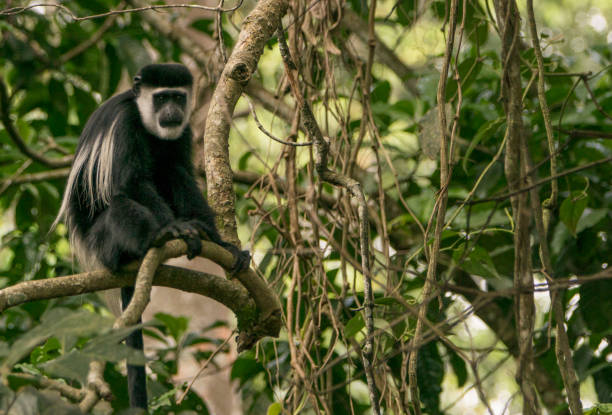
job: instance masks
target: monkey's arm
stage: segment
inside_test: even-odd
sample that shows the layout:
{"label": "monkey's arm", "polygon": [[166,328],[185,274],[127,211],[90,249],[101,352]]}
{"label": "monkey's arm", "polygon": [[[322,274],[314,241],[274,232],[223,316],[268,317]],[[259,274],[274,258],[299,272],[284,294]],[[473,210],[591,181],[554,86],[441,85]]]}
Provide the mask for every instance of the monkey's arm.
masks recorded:
{"label": "monkey's arm", "polygon": [[150,211],[151,211],[156,220],[151,229],[151,236],[146,241],[146,247],[145,251],[151,246],[160,246],[170,239],[183,239],[186,243],[188,247],[188,258],[192,259],[201,252],[201,243],[198,230],[189,224],[181,217],[175,214],[167,202],[158,192],[155,185],[151,180],[141,179],[137,185],[129,186],[133,200],[141,204]]}
{"label": "monkey's arm", "polygon": [[105,266],[113,271],[117,271],[121,265],[133,260],[142,258],[157,236],[163,226],[174,221],[174,214],[170,208],[157,193],[152,183],[142,180],[132,183],[126,180],[114,193],[108,206],[95,217],[85,235],[85,240],[91,251],[96,252],[99,259]]}
{"label": "monkey's arm", "polygon": [[172,172],[172,176],[176,181],[172,189],[172,205],[178,219],[181,219],[192,225],[200,232],[206,234],[211,241],[216,243],[230,251],[235,257],[235,263],[231,271],[232,273],[240,271],[248,267],[250,262],[250,255],[248,251],[243,251],[233,244],[225,241],[221,237],[215,224],[215,217],[214,213],[202,195],[192,174],[185,168],[181,166],[176,166]]}

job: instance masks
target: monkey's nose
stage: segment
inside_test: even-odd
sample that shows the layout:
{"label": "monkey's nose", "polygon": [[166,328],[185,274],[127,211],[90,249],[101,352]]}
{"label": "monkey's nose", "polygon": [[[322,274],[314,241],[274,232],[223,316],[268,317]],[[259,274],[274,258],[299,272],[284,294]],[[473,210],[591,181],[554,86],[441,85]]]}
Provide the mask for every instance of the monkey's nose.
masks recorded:
{"label": "monkey's nose", "polygon": [[161,127],[175,127],[180,125],[183,121],[183,115],[182,111],[176,110],[164,110],[160,115],[159,119],[159,123]]}

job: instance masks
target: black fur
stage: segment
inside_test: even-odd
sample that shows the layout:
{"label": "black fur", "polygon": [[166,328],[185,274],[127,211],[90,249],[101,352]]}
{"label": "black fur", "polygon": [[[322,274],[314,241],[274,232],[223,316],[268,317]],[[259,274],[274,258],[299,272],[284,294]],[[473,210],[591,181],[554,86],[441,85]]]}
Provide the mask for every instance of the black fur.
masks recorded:
{"label": "black fur", "polygon": [[[147,409],[146,373],[143,366],[127,365],[127,373],[128,393],[131,407]],[[143,338],[142,329],[137,329],[126,338],[126,346],[143,351]],[[132,298],[134,291],[134,287],[124,287],[121,291],[121,299],[123,310],[127,307]],[[138,323],[141,323],[140,318]]]}
{"label": "black fur", "polygon": [[[234,272],[247,267],[250,259],[248,252],[222,240],[216,228],[213,213],[196,185],[191,158],[191,130],[188,124],[178,139],[162,139],[150,133],[143,125],[136,101],[142,85],[157,87],[191,86],[192,76],[183,65],[166,64],[146,66],[135,79],[134,88],[109,99],[92,114],[82,133],[61,211],[57,218],[65,217],[74,247],[82,262],[100,264],[114,272],[129,262],[141,259],[151,246],[158,246],[171,239],[183,238],[188,246],[188,257],[192,258],[201,252],[200,234],[205,234],[212,241],[230,250],[236,257]],[[128,367],[128,380],[132,406],[147,408],[144,367]],[[132,332],[127,341],[128,345],[142,348],[142,331]],[[129,287],[122,292],[124,308],[129,303],[133,289]],[[104,140],[109,145],[105,147],[100,140]],[[102,176],[107,180],[95,179]]]}
{"label": "black fur", "polygon": [[154,64],[143,67],[137,77],[143,85],[166,87],[191,86],[193,82],[192,74],[184,65],[168,63],[170,64]]}
{"label": "black fur", "polygon": [[[119,127],[116,132],[111,185],[112,189],[110,204],[106,205],[100,200],[96,200],[93,207],[79,191],[73,192],[67,212],[68,220],[88,250],[95,252],[98,260],[106,267],[115,272],[122,265],[141,258],[152,245],[162,228],[177,222],[198,221],[213,242],[225,245],[215,227],[213,212],[203,198],[194,179],[191,158],[191,129],[187,127],[180,138],[173,140],[162,140],[150,134],[142,127],[133,92],[127,91],[108,100],[90,118],[83,132],[77,153],[92,146],[85,146],[89,141],[98,139],[99,127],[117,120]],[[77,187],[84,188],[84,172],[77,180]],[[199,254],[192,249],[191,256]]]}

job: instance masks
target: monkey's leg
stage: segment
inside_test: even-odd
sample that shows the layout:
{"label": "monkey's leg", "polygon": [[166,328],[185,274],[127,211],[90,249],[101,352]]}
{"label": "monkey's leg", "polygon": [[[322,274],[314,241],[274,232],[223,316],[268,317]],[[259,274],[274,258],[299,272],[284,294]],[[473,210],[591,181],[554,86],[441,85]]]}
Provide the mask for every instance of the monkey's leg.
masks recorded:
{"label": "monkey's leg", "polygon": [[135,201],[124,196],[117,196],[112,199],[110,206],[100,214],[91,228],[87,233],[86,242],[91,250],[98,253],[98,257],[102,264],[113,272],[118,271],[121,266],[131,261],[141,259],[147,251],[160,228],[160,223],[150,209]]}
{"label": "monkey's leg", "polygon": [[[131,260],[141,258],[149,247],[152,239],[159,229],[158,221],[151,210],[137,202],[124,196],[116,196],[111,202],[110,206],[99,215],[87,235],[87,239],[90,249],[95,250],[104,266],[115,272],[125,263]],[[137,366],[127,364],[128,391],[131,407],[147,409],[146,374],[144,366]],[[143,350],[143,341],[142,330],[138,329],[126,337],[126,345],[135,349]],[[123,287],[121,291],[122,309],[125,310],[131,299],[134,291],[134,287]]]}
{"label": "monkey's leg", "polygon": [[[146,384],[146,375],[145,366],[132,365],[128,364],[127,369],[128,392],[130,401],[130,407],[147,409],[148,403]],[[143,351],[143,336],[142,329],[136,329],[127,336],[126,341],[126,346]],[[130,302],[134,292],[134,287],[124,287],[121,289],[122,305],[122,310],[126,309]],[[142,321],[139,317],[138,323],[139,325]]]}

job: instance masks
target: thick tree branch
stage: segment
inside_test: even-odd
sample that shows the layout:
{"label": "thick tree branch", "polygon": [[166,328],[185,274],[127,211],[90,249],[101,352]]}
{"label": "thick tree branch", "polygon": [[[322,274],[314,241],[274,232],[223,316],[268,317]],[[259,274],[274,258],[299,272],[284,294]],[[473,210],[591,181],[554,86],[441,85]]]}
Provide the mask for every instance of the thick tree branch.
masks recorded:
{"label": "thick tree branch", "polygon": [[235,105],[256,68],[264,47],[276,28],[277,23],[286,11],[288,4],[286,0],[264,0],[259,2],[244,21],[238,41],[231,54],[219,80],[209,107],[204,138],[204,153],[207,182],[208,198],[220,224],[220,233],[227,240],[239,245],[235,219],[235,195],[232,185],[232,173],[229,160],[229,145],[228,141],[230,126]]}
{"label": "thick tree branch", "polygon": [[[531,255],[530,232],[531,216],[526,193],[519,193],[511,198],[514,226],[514,287],[520,294],[515,295],[514,306],[519,352],[515,377],[523,398],[523,414],[528,415],[536,415],[540,413],[536,391],[532,382],[534,370],[533,349],[533,333],[535,321],[535,307],[533,295],[529,290],[533,285],[533,278],[531,266]],[[504,169],[510,192],[517,192],[526,178],[527,169],[526,162],[527,144],[523,133],[522,110],[522,89],[520,69],[519,42],[520,16],[515,0],[495,0],[495,7],[502,44],[502,98],[507,121],[507,136]]]}
{"label": "thick tree branch", "polygon": [[109,400],[112,399],[112,393],[108,384],[104,379],[104,363],[99,361],[92,361],[89,365],[89,372],[87,378],[87,384],[85,388],[86,392],[82,401],[80,402],[79,407],[83,413],[89,413],[97,403],[101,399]]}
{"label": "thick tree branch", "polygon": [[[153,284],[195,293],[209,297],[223,304],[232,310],[237,316],[240,333],[239,349],[249,348],[262,336],[277,336],[280,329],[280,305],[276,296],[251,269],[236,275],[247,288],[221,277],[176,267],[161,265],[155,274]],[[0,312],[8,308],[31,301],[69,296],[134,285],[136,264],[133,264],[115,276],[106,270],[95,271],[50,279],[26,281],[0,290]],[[220,246],[208,241],[202,241],[203,255],[227,269],[233,265],[233,255]],[[186,244],[182,241],[169,241],[163,249],[168,249],[164,253],[174,257],[186,254]],[[241,279],[249,280],[246,284]]]}

